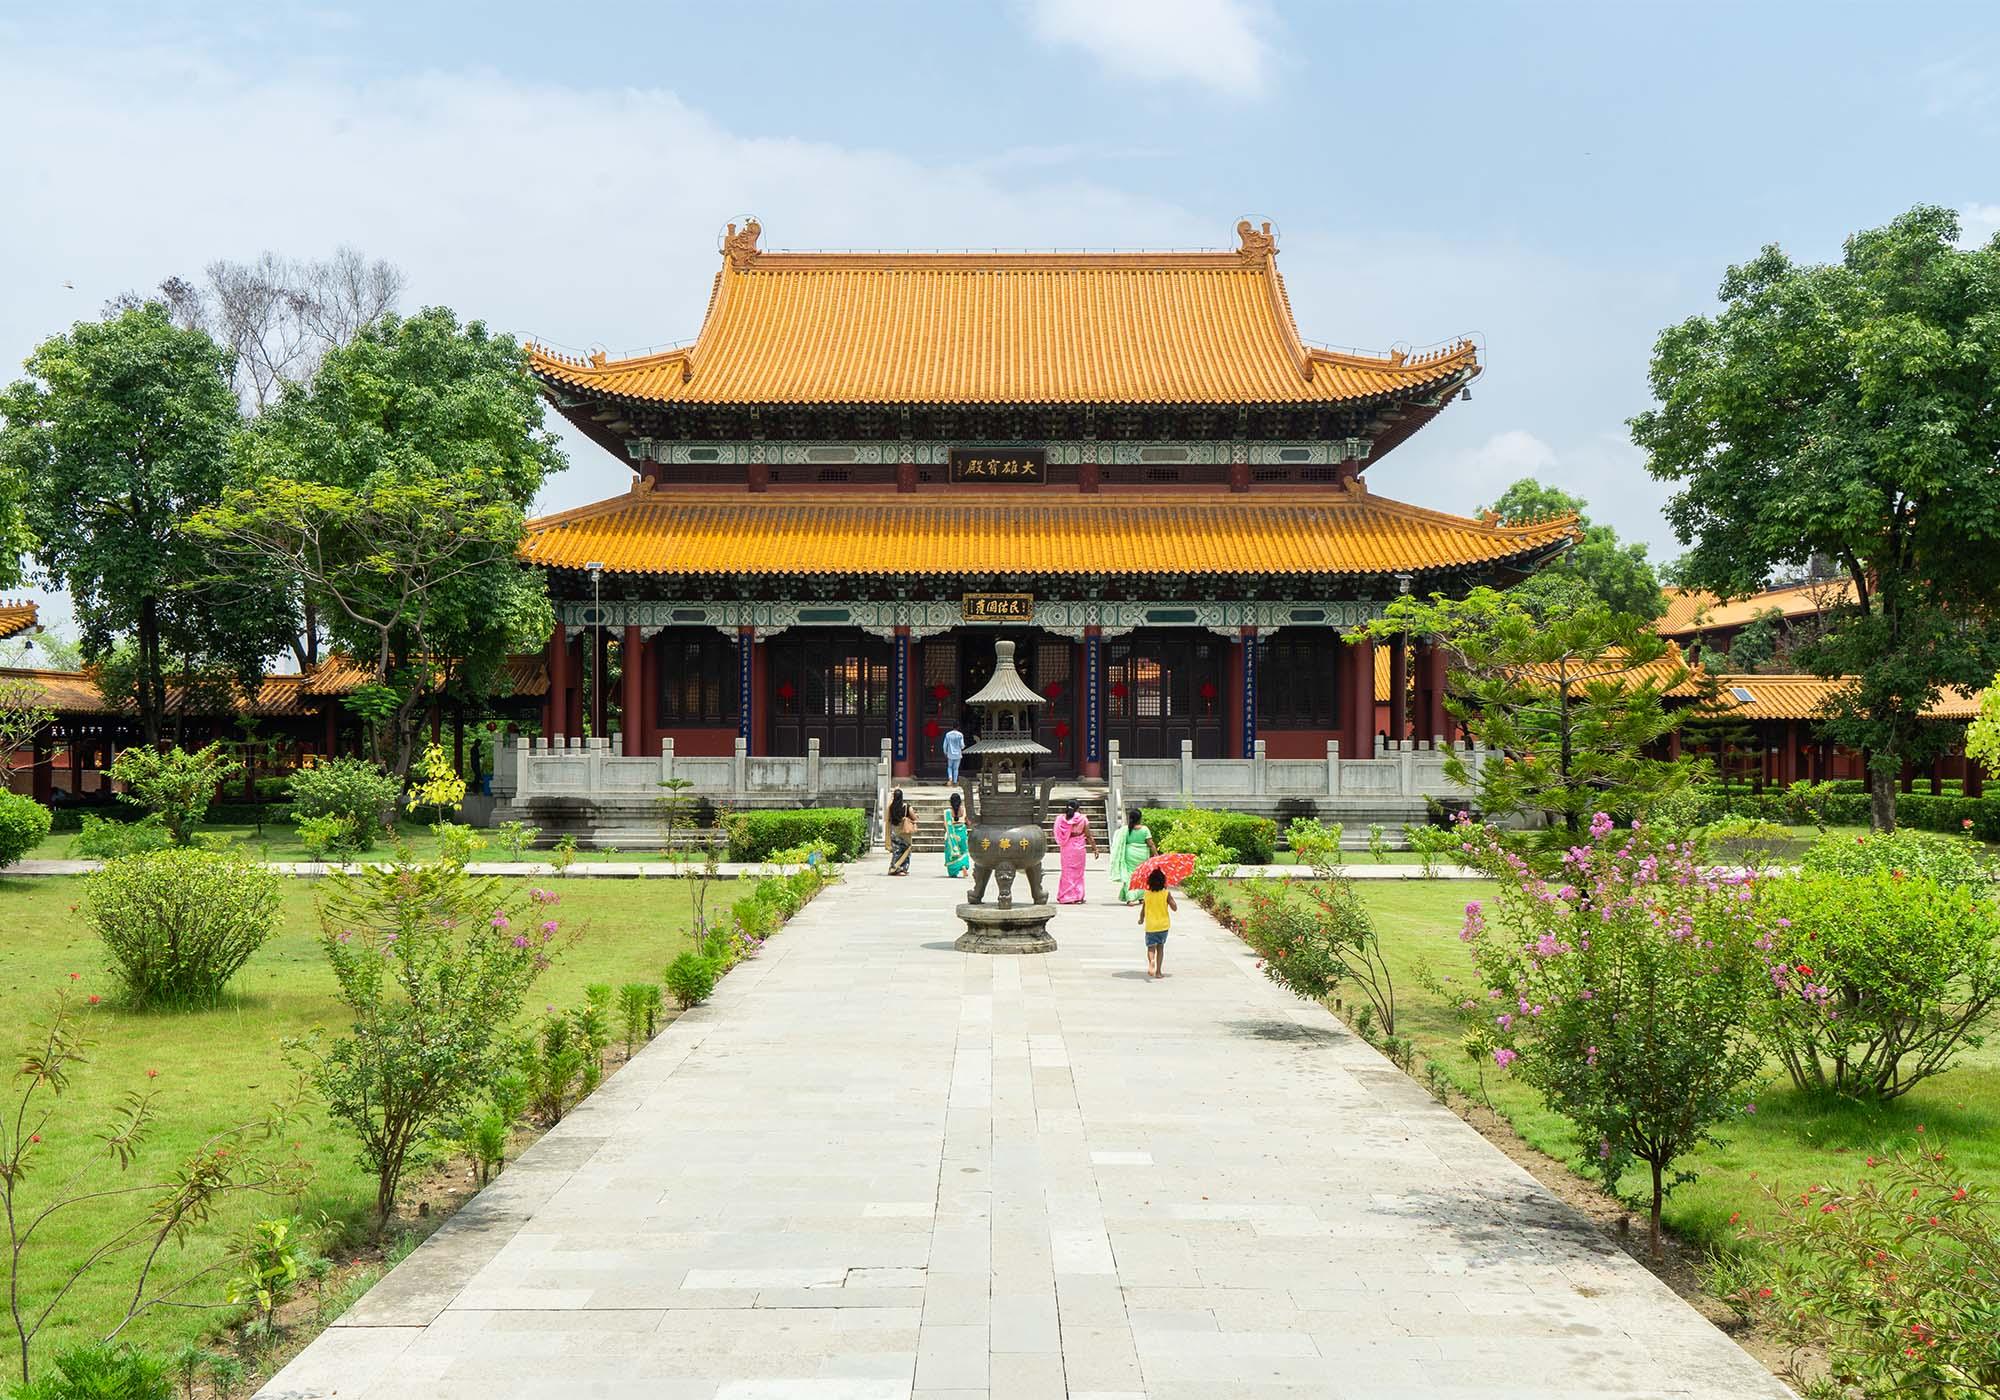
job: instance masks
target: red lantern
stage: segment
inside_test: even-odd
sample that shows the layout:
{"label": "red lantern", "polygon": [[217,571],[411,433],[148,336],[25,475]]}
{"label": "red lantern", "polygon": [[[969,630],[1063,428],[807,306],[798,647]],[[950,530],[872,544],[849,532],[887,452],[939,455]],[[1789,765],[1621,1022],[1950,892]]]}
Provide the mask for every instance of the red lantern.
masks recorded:
{"label": "red lantern", "polygon": [[1058,740],[1065,740],[1069,736],[1070,726],[1067,721],[1059,720],[1053,725],[1053,733]]}
{"label": "red lantern", "polygon": [[781,681],[775,690],[775,694],[780,700],[788,702],[793,699],[796,693],[795,689],[789,681]]}
{"label": "red lantern", "polygon": [[924,730],[925,737],[930,740],[935,740],[939,738],[942,731],[937,720],[933,719],[926,722]]}
{"label": "red lantern", "polygon": [[1217,688],[1213,682],[1203,682],[1199,689],[1200,697],[1204,700],[1213,700],[1217,694]]}
{"label": "red lantern", "polygon": [[1114,699],[1124,699],[1127,693],[1127,689],[1123,682],[1113,682],[1108,689],[1108,694]]}
{"label": "red lantern", "polygon": [[951,687],[943,683],[937,683],[931,689],[931,694],[933,699],[941,704],[948,698],[951,692]]}
{"label": "red lantern", "polygon": [[1063,689],[1063,683],[1059,680],[1053,680],[1048,683],[1045,689],[1047,698],[1053,701],[1059,697]]}

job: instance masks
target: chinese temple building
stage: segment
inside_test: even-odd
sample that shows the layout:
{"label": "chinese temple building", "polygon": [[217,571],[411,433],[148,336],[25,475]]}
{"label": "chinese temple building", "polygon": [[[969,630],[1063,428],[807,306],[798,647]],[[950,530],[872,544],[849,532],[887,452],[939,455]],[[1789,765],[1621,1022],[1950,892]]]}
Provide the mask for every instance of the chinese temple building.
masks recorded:
{"label": "chinese temple building", "polygon": [[572,357],[532,344],[530,362],[559,412],[633,471],[628,493],[531,522],[523,558],[547,571],[560,625],[546,655],[545,735],[584,734],[585,676],[616,646],[621,678],[588,727],[628,755],[777,755],[873,756],[888,741],[896,777],[943,777],[940,736],[971,723],[963,702],[988,679],[997,637],[1014,639],[1024,680],[1048,701],[1036,723],[1051,774],[1097,778],[1112,740],[1129,759],[1177,756],[1301,758],[1372,754],[1378,741],[1446,736],[1443,659],[1420,643],[1382,647],[1389,693],[1411,699],[1377,712],[1377,648],[1340,639],[1399,595],[1515,582],[1572,543],[1569,518],[1503,526],[1377,495],[1380,460],[1465,392],[1481,369],[1475,345],[1459,340],[1427,353],[1358,354],[1305,342],[1293,321],[1274,236],[1243,221],[1233,250],[1153,253],[818,253],[765,251],[755,221],[727,233],[704,322],[690,345],[631,358]]}

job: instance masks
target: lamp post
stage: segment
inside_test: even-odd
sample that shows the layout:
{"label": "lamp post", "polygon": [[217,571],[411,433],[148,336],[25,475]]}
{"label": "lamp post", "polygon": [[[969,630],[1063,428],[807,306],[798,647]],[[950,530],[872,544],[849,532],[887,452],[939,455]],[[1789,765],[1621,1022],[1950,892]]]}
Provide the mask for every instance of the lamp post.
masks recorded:
{"label": "lamp post", "polygon": [[592,613],[592,665],[591,669],[592,701],[592,738],[602,737],[605,729],[605,713],[603,693],[603,666],[604,658],[601,630],[601,576],[605,566],[602,561],[588,561],[585,567],[591,577],[593,602]]}

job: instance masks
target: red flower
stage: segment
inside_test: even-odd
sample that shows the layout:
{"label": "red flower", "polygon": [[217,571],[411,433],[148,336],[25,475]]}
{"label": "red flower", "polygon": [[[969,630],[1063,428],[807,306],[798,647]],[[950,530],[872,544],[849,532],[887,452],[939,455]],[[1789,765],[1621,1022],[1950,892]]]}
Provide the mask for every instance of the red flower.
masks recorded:
{"label": "red flower", "polygon": [[1812,969],[1804,963],[1801,963],[1796,966],[1797,973],[1804,976],[1809,976],[1813,975]]}
{"label": "red flower", "polygon": [[101,998],[98,994],[92,994],[87,997],[87,1004],[92,1005],[100,1004]]}

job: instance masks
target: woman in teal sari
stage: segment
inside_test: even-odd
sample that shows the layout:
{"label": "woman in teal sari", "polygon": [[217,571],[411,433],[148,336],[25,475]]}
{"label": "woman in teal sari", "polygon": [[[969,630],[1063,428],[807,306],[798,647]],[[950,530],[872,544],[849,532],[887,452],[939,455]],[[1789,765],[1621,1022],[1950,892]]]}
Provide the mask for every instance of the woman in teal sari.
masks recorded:
{"label": "woman in teal sari", "polygon": [[1151,831],[1143,824],[1140,808],[1134,807],[1127,811],[1125,825],[1112,837],[1110,874],[1120,902],[1125,903],[1138,902],[1143,893],[1129,888],[1131,876],[1138,866],[1157,851]]}
{"label": "woman in teal sari", "polygon": [[954,790],[950,797],[950,809],[946,821],[944,843],[944,857],[947,876],[955,878],[963,875],[970,867],[968,830],[963,817],[963,798],[959,791]]}

